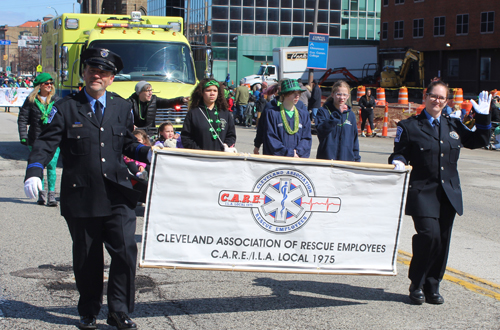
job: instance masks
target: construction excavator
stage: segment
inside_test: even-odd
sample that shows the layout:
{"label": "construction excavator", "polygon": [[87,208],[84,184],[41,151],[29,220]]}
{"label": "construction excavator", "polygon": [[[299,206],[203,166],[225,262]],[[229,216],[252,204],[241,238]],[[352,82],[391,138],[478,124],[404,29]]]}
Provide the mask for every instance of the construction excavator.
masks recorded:
{"label": "construction excavator", "polygon": [[380,87],[387,88],[398,88],[403,86],[410,87],[422,87],[424,83],[424,59],[423,52],[412,49],[408,49],[405,54],[405,57],[401,66],[401,69],[399,73],[395,72],[393,67],[387,66],[384,69],[381,73],[380,83]]}

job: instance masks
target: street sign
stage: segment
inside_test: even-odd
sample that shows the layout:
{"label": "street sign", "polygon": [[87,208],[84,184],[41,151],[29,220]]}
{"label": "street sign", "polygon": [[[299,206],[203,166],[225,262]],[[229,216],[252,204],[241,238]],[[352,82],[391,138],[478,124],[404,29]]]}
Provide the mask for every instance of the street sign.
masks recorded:
{"label": "street sign", "polygon": [[39,64],[36,68],[36,72],[39,73],[40,73],[44,70],[42,70],[42,66]]}
{"label": "street sign", "polygon": [[311,33],[309,34],[308,51],[308,56],[307,69],[319,69],[326,70],[327,68],[328,55],[329,41],[329,34]]}
{"label": "street sign", "polygon": [[9,40],[0,40],[0,45],[11,45],[11,41]]}
{"label": "street sign", "polygon": [[7,69],[5,70],[10,72],[11,70],[11,66],[7,66],[6,68]]}

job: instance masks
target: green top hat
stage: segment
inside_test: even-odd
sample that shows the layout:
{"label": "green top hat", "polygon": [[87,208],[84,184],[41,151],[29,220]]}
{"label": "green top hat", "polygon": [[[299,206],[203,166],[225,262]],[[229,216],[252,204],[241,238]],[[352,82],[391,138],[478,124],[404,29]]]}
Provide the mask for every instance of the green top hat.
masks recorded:
{"label": "green top hat", "polygon": [[285,79],[287,80],[283,80],[281,84],[281,90],[279,94],[280,95],[286,94],[286,93],[295,91],[304,92],[305,90],[301,88],[297,80],[295,79]]}

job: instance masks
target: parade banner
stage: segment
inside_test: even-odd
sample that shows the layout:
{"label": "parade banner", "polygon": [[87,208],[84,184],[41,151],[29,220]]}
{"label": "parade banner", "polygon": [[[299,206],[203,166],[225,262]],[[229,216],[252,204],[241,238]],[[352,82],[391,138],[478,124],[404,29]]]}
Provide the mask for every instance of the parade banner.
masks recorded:
{"label": "parade banner", "polygon": [[199,151],[180,149],[162,149],[154,152],[147,198],[140,263],[140,267],[150,267],[242,271],[336,274],[365,274],[396,275],[397,254],[410,168],[403,171],[395,171],[391,165],[346,162]]}
{"label": "parade banner", "polygon": [[25,100],[29,95],[32,92],[33,88],[19,88],[14,87],[10,88],[0,88],[0,107],[20,107],[24,104]]}

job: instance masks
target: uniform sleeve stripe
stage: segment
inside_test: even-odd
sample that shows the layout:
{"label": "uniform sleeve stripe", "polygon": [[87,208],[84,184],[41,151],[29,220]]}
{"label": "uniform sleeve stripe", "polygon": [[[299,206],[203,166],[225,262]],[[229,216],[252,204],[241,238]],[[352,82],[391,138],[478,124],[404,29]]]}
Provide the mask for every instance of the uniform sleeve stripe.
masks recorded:
{"label": "uniform sleeve stripe", "polygon": [[40,163],[36,162],[38,163],[33,163],[28,165],[27,167],[28,169],[34,167],[40,167],[38,168],[44,169],[44,166]]}
{"label": "uniform sleeve stripe", "polygon": [[488,130],[492,129],[491,128],[491,124],[486,125],[476,124],[477,129]]}
{"label": "uniform sleeve stripe", "polygon": [[146,145],[140,144],[138,144],[140,145],[136,148],[135,153],[135,157],[136,155],[135,159],[138,160],[139,156],[139,150]]}

